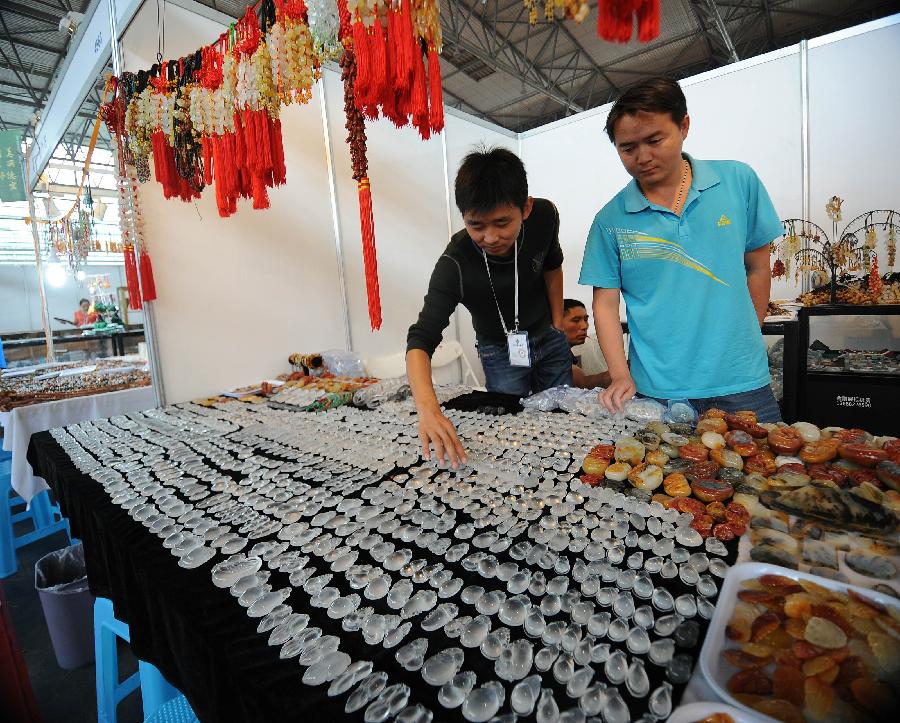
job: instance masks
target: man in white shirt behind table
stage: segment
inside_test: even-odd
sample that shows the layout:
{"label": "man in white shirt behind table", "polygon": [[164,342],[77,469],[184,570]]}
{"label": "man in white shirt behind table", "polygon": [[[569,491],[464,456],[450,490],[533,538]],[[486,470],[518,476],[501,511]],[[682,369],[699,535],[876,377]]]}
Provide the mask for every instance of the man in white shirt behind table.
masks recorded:
{"label": "man in white shirt behind table", "polygon": [[588,337],[589,315],[584,304],[574,299],[564,299],[563,306],[564,314],[562,327],[566,335],[572,354],[573,385],[580,388],[607,387],[611,379],[608,369],[596,338]]}

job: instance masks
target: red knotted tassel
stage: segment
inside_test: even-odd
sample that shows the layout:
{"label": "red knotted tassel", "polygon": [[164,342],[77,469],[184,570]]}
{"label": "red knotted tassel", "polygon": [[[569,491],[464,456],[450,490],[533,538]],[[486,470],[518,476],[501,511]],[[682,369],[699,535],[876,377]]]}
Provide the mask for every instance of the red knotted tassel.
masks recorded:
{"label": "red knotted tassel", "polygon": [[369,44],[365,27],[358,17],[352,26],[353,44],[357,67],[357,72],[355,86],[355,99],[357,107],[361,109],[369,96],[371,89],[371,74],[372,64],[369,52]]}
{"label": "red knotted tassel", "polygon": [[257,146],[256,127],[254,121],[253,111],[246,109],[241,112],[241,124],[243,139],[244,159],[243,168],[249,171],[254,170],[259,167],[259,154],[262,150]]}
{"label": "red knotted tassel", "polygon": [[141,295],[134,249],[133,245],[129,244],[124,245],[123,253],[126,279],[129,297],[129,308],[132,310],[138,310],[142,308]]}
{"label": "red knotted tassel", "polygon": [[401,128],[407,124],[407,118],[399,113],[397,106],[397,93],[393,85],[393,71],[392,64],[394,60],[389,47],[386,56],[386,76],[388,80],[381,102],[381,110],[384,117],[390,120],[396,127]]}
{"label": "red knotted tassel", "polygon": [[392,82],[395,90],[400,91],[408,90],[412,80],[411,56],[407,57],[404,51],[403,32],[404,22],[399,4],[396,10],[390,9],[388,13],[388,27],[387,50],[392,71]]}
{"label": "red knotted tassel", "polygon": [[411,105],[412,123],[418,129],[423,140],[427,140],[430,136],[427,84],[423,56],[419,51],[415,58],[415,72],[411,96]]}
{"label": "red knotted tassel", "polygon": [[173,179],[169,175],[169,169],[166,137],[162,130],[155,130],[152,135],[152,147],[154,166],[154,173],[157,180],[163,187],[164,195],[168,200],[171,194],[170,191]]}
{"label": "red knotted tassel", "polygon": [[412,82],[408,87],[404,89],[397,88],[395,95],[395,106],[397,110],[397,116],[403,119],[401,126],[406,125],[412,113]]}
{"label": "red knotted tassel", "polygon": [[638,17],[638,40],[641,42],[648,42],[653,40],[659,36],[660,30],[660,0],[639,0],[636,10]]}
{"label": "red knotted tassel", "polygon": [[271,171],[273,162],[272,159],[271,136],[270,128],[272,124],[272,120],[267,111],[263,110],[253,111],[255,130],[255,135],[257,146],[257,166],[254,167],[254,172],[265,175]]}
{"label": "red knotted tassel", "polygon": [[212,160],[212,146],[210,137],[207,135],[203,135],[201,139],[203,158],[203,178],[205,186],[213,183]]}
{"label": "red knotted tassel", "polygon": [[404,57],[404,68],[407,74],[407,78],[403,85],[409,84],[410,86],[414,81],[416,56],[419,52],[418,43],[413,26],[412,15],[410,4],[410,0],[401,0],[401,11],[400,18],[398,23],[399,41],[402,47],[402,53]]}
{"label": "red knotted tassel", "polygon": [[272,166],[273,182],[275,186],[282,185],[286,182],[286,168],[284,156],[282,132],[280,118],[270,124],[272,155]]}
{"label": "red knotted tassel", "polygon": [[438,54],[436,48],[431,46],[428,53],[429,108],[429,122],[431,130],[436,133],[440,133],[444,127],[444,111],[442,94],[441,73]]}
{"label": "red knotted tassel", "polygon": [[245,158],[243,132],[243,126],[242,126],[239,113],[235,112],[233,120],[234,130],[232,133],[235,142],[235,146],[234,150],[235,154],[234,161],[236,168],[241,169],[245,164]]}
{"label": "red knotted tassel", "polygon": [[635,2],[641,2],[641,0],[598,0],[598,35],[603,39],[615,42],[627,42],[631,39],[634,17]]}
{"label": "red knotted tassel", "polygon": [[269,199],[263,175],[254,175],[252,178],[252,188],[253,208],[258,210],[261,209],[266,209],[270,207]]}
{"label": "red knotted tassel", "polygon": [[373,213],[371,191],[369,179],[364,177],[359,181],[358,188],[363,254],[369,314],[371,327],[373,331],[380,329],[382,321],[376,250],[375,246]]}
{"label": "red knotted tassel", "polygon": [[139,263],[142,298],[144,302],[153,301],[157,298],[151,260],[149,255],[146,251],[140,252],[140,259]]}
{"label": "red knotted tassel", "polygon": [[379,18],[376,15],[373,31],[368,34],[369,48],[369,60],[371,64],[370,83],[370,90],[367,103],[376,105],[381,103],[389,84],[388,76],[387,51],[385,34]]}

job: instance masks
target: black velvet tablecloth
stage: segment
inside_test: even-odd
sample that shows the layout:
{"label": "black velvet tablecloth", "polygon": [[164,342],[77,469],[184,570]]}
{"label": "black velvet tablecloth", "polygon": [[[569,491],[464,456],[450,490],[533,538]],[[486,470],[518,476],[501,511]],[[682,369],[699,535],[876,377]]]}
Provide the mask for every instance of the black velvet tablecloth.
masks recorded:
{"label": "black velvet tablecloth", "polygon": [[[343,718],[346,695],[328,699],[325,686],[312,688],[300,682],[303,670],[295,660],[279,660],[277,649],[267,646],[267,635],[256,634],[257,620],[249,618],[228,591],[212,585],[209,564],[193,570],[182,569],[157,537],[111,502],[100,484],[79,472],[48,432],[33,435],[27,457],[36,474],[45,478],[59,500],[62,512],[70,521],[72,535],[83,541],[91,593],[113,600],[116,616],[130,625],[131,646],[136,656],[157,666],[167,679],[185,694],[201,721],[235,722],[240,721],[302,721],[312,712]],[[326,633],[346,635],[338,624],[317,610],[316,622]],[[401,681],[400,672],[413,679],[393,661],[393,649],[382,654],[390,660],[391,683]],[[341,646],[353,655],[351,646]]]}
{"label": "black velvet tablecloth", "polygon": [[[156,665],[171,683],[183,692],[202,721],[226,723],[306,720],[310,717],[362,720],[362,710],[350,717],[343,712],[347,694],[329,698],[326,685],[311,688],[300,681],[304,670],[295,659],[280,660],[277,648],[267,645],[268,634],[257,634],[258,620],[249,618],[227,589],[216,588],[210,580],[210,563],[193,570],[182,569],[157,537],[110,500],[100,484],[79,472],[48,432],[33,435],[27,455],[35,473],[47,480],[70,521],[72,534],[83,541],[91,592],[113,600],[116,616],[130,625],[131,646],[136,656]],[[427,633],[420,628],[421,617],[413,618],[413,629],[396,649],[365,645],[360,633],[347,633],[321,609],[310,608],[306,594],[296,590],[288,600],[296,611],[311,614],[310,625],[341,638],[341,648],[355,660],[370,660],[389,675],[388,684],[405,683],[412,689],[410,704],[420,703],[432,710],[436,720],[463,720],[459,708],[449,711],[437,702],[438,688],[425,684],[419,672],[407,672],[394,660],[397,649],[419,637],[429,638],[427,657],[444,648],[459,645],[440,630]],[[496,678],[493,662],[484,658],[477,649],[466,649],[463,669],[476,672],[479,685]],[[553,690],[555,699],[563,710],[576,704],[549,672],[542,674],[542,685]],[[506,586],[466,571],[457,563],[449,567],[468,585],[476,583],[495,590]],[[646,711],[647,699],[634,700],[623,685],[618,687],[635,720]],[[676,579],[663,581],[654,574],[654,583],[665,585],[674,596],[692,591]],[[652,690],[665,678],[662,669],[648,663],[646,667]],[[288,575],[274,571],[269,581],[275,589],[289,585]],[[361,605],[374,605],[379,613],[394,613],[382,601],[363,600]],[[423,549],[410,545],[430,563],[446,561]],[[454,596],[462,615],[477,615],[475,609]],[[697,656],[708,622],[698,617],[701,627],[700,643],[689,652]],[[318,574],[330,572],[322,559],[311,560]],[[352,592],[345,579],[332,581],[344,595]],[[508,695],[500,712],[509,712],[510,683],[503,683]],[[595,681],[605,681],[601,665],[594,664]],[[730,544],[727,562],[734,563],[737,542]],[[684,686],[676,684],[673,699],[676,706]],[[502,625],[494,616],[491,627]],[[511,559],[503,552],[500,562]],[[520,629],[513,638],[523,637]]]}

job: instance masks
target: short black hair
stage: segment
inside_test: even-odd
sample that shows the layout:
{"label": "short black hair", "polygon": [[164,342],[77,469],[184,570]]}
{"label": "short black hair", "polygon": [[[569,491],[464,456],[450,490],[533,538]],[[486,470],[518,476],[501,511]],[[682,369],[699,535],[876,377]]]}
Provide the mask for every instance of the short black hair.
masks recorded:
{"label": "short black hair", "polygon": [[565,298],[563,303],[563,307],[564,313],[569,311],[570,309],[578,307],[587,308],[583,303],[577,300],[569,298]]}
{"label": "short black hair", "polygon": [[89,299],[83,298],[78,302],[79,306],[83,303],[87,302],[89,305],[90,303]]}
{"label": "short black hair", "polygon": [[668,113],[676,125],[680,125],[687,113],[687,105],[685,96],[678,83],[672,78],[665,76],[654,76],[641,81],[621,94],[614,104],[607,118],[605,129],[610,141],[615,143],[615,124],[623,115],[632,115],[642,112],[656,113],[661,112]]}
{"label": "short black hair", "polygon": [[524,165],[518,156],[505,148],[495,147],[488,149],[481,147],[470,153],[464,158],[458,170],[455,182],[455,202],[461,213],[471,212],[482,213],[489,212],[500,206],[513,205],[524,211],[528,196],[527,176]]}

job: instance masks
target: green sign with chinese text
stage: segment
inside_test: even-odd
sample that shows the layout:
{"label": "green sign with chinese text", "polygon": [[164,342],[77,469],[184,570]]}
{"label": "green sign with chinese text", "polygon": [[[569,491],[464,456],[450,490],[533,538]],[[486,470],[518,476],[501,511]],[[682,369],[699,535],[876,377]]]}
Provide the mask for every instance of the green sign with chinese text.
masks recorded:
{"label": "green sign with chinese text", "polygon": [[25,190],[22,178],[21,147],[21,131],[9,130],[0,132],[0,201],[5,202],[22,201],[26,200]]}

